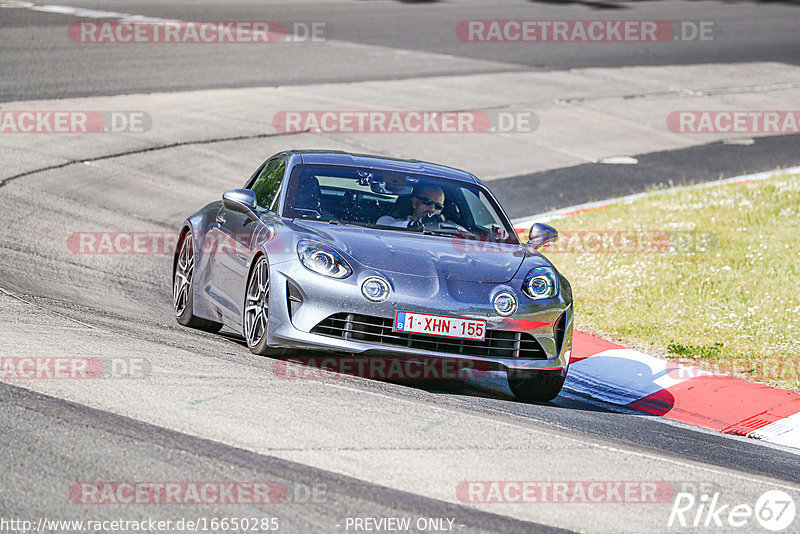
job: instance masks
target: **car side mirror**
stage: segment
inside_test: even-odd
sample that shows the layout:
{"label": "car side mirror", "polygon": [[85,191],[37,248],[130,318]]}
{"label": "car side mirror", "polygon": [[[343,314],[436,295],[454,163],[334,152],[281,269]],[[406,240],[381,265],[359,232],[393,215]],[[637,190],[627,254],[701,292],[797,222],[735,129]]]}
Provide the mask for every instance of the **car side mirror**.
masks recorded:
{"label": "car side mirror", "polygon": [[228,209],[245,214],[251,219],[255,221],[260,220],[260,216],[256,209],[256,204],[257,200],[256,195],[251,189],[233,189],[225,192],[222,197],[224,206]]}
{"label": "car side mirror", "polygon": [[529,239],[527,244],[531,246],[536,250],[542,247],[555,243],[558,239],[558,231],[551,226],[540,223],[534,223],[529,230]]}

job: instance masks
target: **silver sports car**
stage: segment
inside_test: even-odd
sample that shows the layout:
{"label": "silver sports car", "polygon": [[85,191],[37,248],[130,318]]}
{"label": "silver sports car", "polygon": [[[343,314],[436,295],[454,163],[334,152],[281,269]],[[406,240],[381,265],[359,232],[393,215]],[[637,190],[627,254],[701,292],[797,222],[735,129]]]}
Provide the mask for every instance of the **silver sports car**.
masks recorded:
{"label": "silver sports car", "polygon": [[547,225],[533,224],[528,242],[522,245],[509,220],[485,185],[468,172],[430,163],[332,151],[301,151],[280,152],[263,163],[241,189],[231,190],[186,219],[181,230],[173,265],[173,299],[177,320],[182,325],[215,332],[224,325],[242,333],[253,354],[272,354],[287,349],[313,349],[358,356],[452,358],[507,371],[510,389],[520,398],[539,401],[554,399],[562,389],[570,358],[573,324],[572,294],[569,283],[537,249],[558,239],[557,231]]}

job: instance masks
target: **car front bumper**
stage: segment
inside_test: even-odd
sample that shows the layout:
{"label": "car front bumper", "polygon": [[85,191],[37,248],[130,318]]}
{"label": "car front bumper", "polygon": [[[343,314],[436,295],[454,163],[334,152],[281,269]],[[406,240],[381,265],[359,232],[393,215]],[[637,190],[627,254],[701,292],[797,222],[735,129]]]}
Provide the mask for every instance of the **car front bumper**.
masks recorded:
{"label": "car front bumper", "polygon": [[[299,261],[287,261],[270,267],[269,346],[296,349],[308,349],[377,356],[443,358],[467,360],[476,364],[481,363],[495,368],[566,371],[571,354],[573,323],[573,306],[560,295],[546,301],[532,301],[511,285],[443,280],[439,278],[416,277],[364,269],[343,280],[328,278],[307,270]],[[320,324],[333,316],[366,316],[383,321],[385,332],[398,311],[403,311],[484,320],[487,330],[508,337],[514,333],[538,343],[542,350],[536,359],[516,356],[510,349],[494,350],[479,343],[467,343],[473,346],[457,350],[429,350],[437,336],[415,335],[415,339],[428,339],[432,342],[409,342],[409,346],[356,339],[345,335],[341,336],[318,333]],[[361,283],[370,276],[380,276],[389,282],[392,292],[387,301],[380,303],[370,302],[361,294]],[[511,317],[503,318],[496,313],[491,302],[492,295],[501,290],[512,291],[518,299],[519,309]],[[376,334],[366,338],[379,339]]]}

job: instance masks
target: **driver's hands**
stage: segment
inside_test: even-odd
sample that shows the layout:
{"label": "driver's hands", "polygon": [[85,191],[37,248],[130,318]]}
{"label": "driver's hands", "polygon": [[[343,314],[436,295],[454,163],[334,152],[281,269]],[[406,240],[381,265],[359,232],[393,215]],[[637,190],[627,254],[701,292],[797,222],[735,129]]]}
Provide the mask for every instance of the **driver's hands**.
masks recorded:
{"label": "driver's hands", "polygon": [[431,212],[421,218],[420,221],[423,227],[433,224],[441,223],[445,222],[445,218],[440,214]]}

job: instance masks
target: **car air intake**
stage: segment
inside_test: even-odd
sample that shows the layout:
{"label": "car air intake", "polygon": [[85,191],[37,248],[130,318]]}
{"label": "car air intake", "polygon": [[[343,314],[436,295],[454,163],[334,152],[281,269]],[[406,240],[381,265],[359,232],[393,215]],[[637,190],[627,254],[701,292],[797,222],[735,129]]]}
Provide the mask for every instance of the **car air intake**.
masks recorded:
{"label": "car air intake", "polygon": [[449,354],[491,358],[541,360],[547,359],[547,355],[534,337],[529,333],[487,329],[485,341],[465,339],[448,338],[392,331],[393,322],[392,318],[385,318],[349,313],[337,313],[323,320],[312,329],[311,333],[374,344],[397,346]]}
{"label": "car air intake", "polygon": [[292,282],[287,280],[287,289],[286,291],[290,318],[293,318],[303,303],[303,298],[301,293],[298,287]]}
{"label": "car air intake", "polygon": [[565,334],[567,314],[566,309],[559,317],[554,324],[554,338],[556,346],[556,351],[560,354],[561,352]]}

